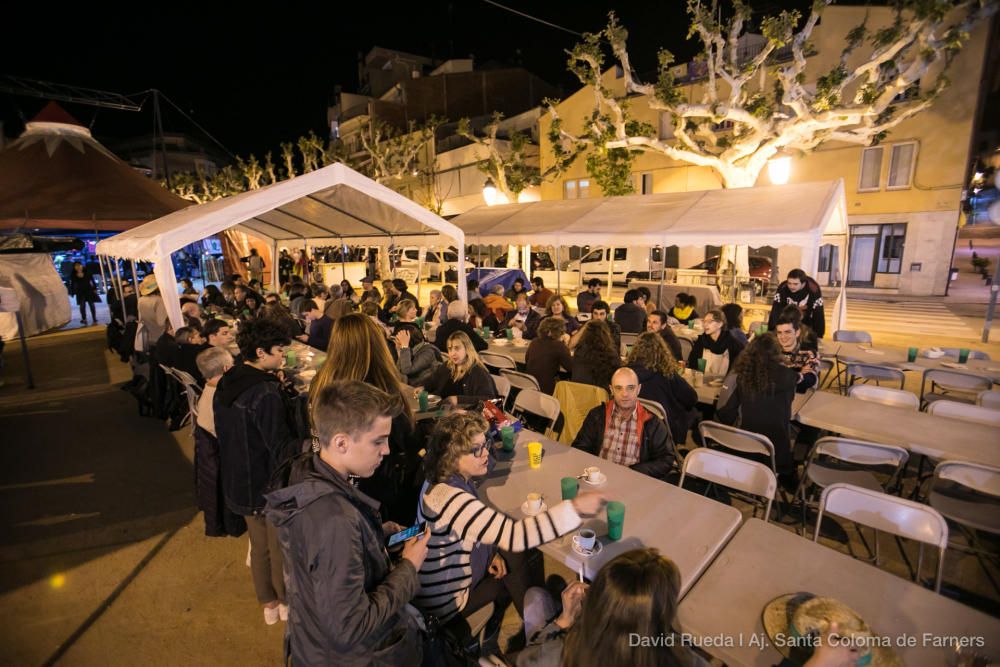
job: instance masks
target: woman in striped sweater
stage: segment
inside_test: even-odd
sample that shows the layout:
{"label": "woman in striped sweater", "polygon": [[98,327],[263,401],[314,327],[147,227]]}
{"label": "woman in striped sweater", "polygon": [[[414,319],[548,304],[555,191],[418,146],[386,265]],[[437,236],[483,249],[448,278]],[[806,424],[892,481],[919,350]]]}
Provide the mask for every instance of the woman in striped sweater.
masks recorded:
{"label": "woman in striped sweater", "polygon": [[490,454],[486,439],[487,421],[477,414],[458,411],[439,420],[430,442],[424,464],[427,481],[422,494],[420,512],[431,526],[432,532],[428,547],[428,555],[419,573],[420,589],[413,602],[425,612],[468,632],[464,618],[492,602],[496,602],[496,614],[501,615],[507,602],[513,601],[519,613],[523,613],[523,600],[527,582],[524,552],[572,531],[581,524],[581,515],[597,514],[606,502],[602,494],[582,493],[570,501],[563,501],[538,515],[517,520],[493,509],[479,500],[477,490],[471,480],[487,473]]}

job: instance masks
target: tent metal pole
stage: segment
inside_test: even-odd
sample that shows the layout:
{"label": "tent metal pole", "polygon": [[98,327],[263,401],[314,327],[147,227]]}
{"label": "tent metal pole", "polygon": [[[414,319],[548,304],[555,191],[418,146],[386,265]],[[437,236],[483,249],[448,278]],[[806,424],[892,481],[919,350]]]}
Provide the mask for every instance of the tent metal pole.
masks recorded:
{"label": "tent metal pole", "polygon": [[108,293],[108,283],[105,274],[103,261],[101,256],[97,254],[100,271],[101,271],[102,283],[106,296]]}
{"label": "tent metal pole", "polygon": [[279,292],[281,287],[278,283],[279,269],[278,242],[276,238],[272,242],[272,248],[271,283],[272,283],[271,290],[273,292]]}
{"label": "tent metal pole", "polygon": [[610,302],[612,297],[613,283],[613,268],[614,246],[610,246],[605,248],[604,252],[607,253],[608,275],[608,286],[606,298]]}
{"label": "tent metal pole", "polygon": [[661,259],[660,280],[657,295],[657,308],[661,310],[666,310],[663,303],[663,298],[662,296],[665,279],[666,265],[666,238],[661,248]]}
{"label": "tent metal pole", "polygon": [[110,272],[113,278],[114,287],[119,295],[119,300],[122,305],[122,313],[124,318],[126,314],[124,303],[124,297],[123,288],[121,282],[121,268],[117,257],[109,256],[108,259],[110,269],[112,261],[114,265],[114,271]]}
{"label": "tent metal pole", "polygon": [[557,243],[555,248],[556,252],[556,262],[557,284],[557,294],[561,295],[561,244]]}
{"label": "tent metal pole", "polygon": [[341,258],[342,276],[342,280],[346,281],[346,259],[347,247],[344,243],[342,238],[340,239],[341,247]]}
{"label": "tent metal pole", "polygon": [[[140,295],[139,292],[136,263],[134,259],[131,259],[131,264],[133,276],[134,286],[137,299],[137,306],[138,304],[138,300]],[[137,308],[137,318],[140,322],[142,320],[141,315],[141,310]]]}

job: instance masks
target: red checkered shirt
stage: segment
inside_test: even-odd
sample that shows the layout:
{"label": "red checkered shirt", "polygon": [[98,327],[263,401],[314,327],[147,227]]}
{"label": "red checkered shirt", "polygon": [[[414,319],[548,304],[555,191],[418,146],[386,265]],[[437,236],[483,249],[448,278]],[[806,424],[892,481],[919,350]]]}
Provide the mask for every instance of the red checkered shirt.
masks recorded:
{"label": "red checkered shirt", "polygon": [[616,405],[611,411],[610,422],[606,426],[600,457],[618,464],[626,466],[632,466],[640,461],[640,446],[638,428],[638,402],[636,406],[630,413],[623,414]]}

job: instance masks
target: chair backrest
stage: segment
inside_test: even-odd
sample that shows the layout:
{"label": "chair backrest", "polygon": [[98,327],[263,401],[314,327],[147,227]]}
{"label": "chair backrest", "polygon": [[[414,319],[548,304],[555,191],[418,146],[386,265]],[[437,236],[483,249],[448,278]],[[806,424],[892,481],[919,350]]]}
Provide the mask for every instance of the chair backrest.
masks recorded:
{"label": "chair backrest", "polygon": [[923,395],[926,382],[930,380],[932,392],[935,385],[946,391],[952,391],[978,393],[992,388],[992,382],[991,378],[970,373],[937,369],[927,369],[922,376],[921,390]]}
{"label": "chair backrest", "polygon": [[731,450],[758,455],[763,455],[769,457],[772,471],[776,470],[773,444],[766,436],[712,421],[704,421],[699,424],[699,433],[706,444],[711,441]]}
{"label": "chair backrest", "polygon": [[534,389],[522,389],[516,397],[513,408],[515,415],[526,412],[543,417],[550,421],[549,428],[553,427],[560,414],[560,402],[555,398]]}
{"label": "chair backrest", "polygon": [[679,361],[686,362],[690,356],[693,350],[693,342],[685,337],[678,336],[678,341],[680,346],[682,357]]}
{"label": "chair backrest", "polygon": [[689,475],[744,492],[763,497],[767,500],[764,517],[765,522],[769,518],[772,502],[777,489],[777,480],[774,472],[761,463],[706,448],[696,448],[685,457],[678,486],[683,487],[685,477]]}
{"label": "chair backrest", "polygon": [[510,381],[505,377],[501,375],[493,375],[491,376],[497,391],[502,398],[506,401],[510,393],[511,385]]}
{"label": "chair backrest", "polygon": [[836,342],[861,343],[866,343],[870,345],[873,342],[870,333],[864,331],[836,330],[833,335],[833,340]]}
{"label": "chair backrest", "polygon": [[480,360],[487,366],[498,370],[505,369],[509,369],[516,370],[517,365],[514,359],[508,355],[484,351],[479,353]]}
{"label": "chair backrest", "polygon": [[558,441],[568,445],[572,444],[591,409],[608,401],[609,395],[606,389],[587,384],[568,381],[558,381],[555,386],[553,396],[559,401],[564,422],[559,434]]}
{"label": "chair backrest", "polygon": [[814,538],[814,542],[818,540],[823,516],[826,512],[884,532],[935,546],[939,552],[938,566],[934,592],[940,591],[944,556],[949,534],[947,523],[943,516],[931,507],[906,499],[843,483],[829,485],[822,493]]}
{"label": "chair backrest", "polygon": [[979,393],[975,404],[992,409],[1000,410],[1000,391],[990,390],[986,390]]}
{"label": "chair backrest", "polygon": [[1000,427],[1000,410],[996,410],[986,407],[948,400],[939,400],[931,403],[928,407],[927,412],[932,415],[957,419],[969,422],[977,423]]}
{"label": "chair backrest", "polygon": [[508,380],[511,387],[516,387],[522,390],[528,389],[540,391],[540,386],[536,378],[532,375],[514,370],[504,368],[500,370],[500,375]]}
{"label": "chair backrest", "polygon": [[908,451],[900,447],[840,437],[828,436],[817,441],[809,457],[809,464],[818,456],[828,456],[857,466],[874,467],[893,467],[897,473],[907,464],[909,455]]}
{"label": "chair backrest", "polygon": [[990,466],[982,464],[960,461],[942,461],[936,466],[933,477],[950,481],[980,493],[1000,498],[1000,467]]}
{"label": "chair backrest", "polygon": [[903,389],[905,382],[905,375],[903,371],[899,369],[890,367],[871,364],[857,363],[848,363],[846,369],[849,385],[853,385],[856,380],[875,380],[877,385],[880,381],[899,382],[899,388]]}
{"label": "chair backrest", "polygon": [[911,392],[903,390],[864,384],[858,384],[850,387],[848,393],[850,397],[858,399],[896,407],[910,408],[914,410],[919,410],[919,398]]}
{"label": "chair backrest", "polygon": [[667,420],[666,412],[660,403],[652,400],[640,398],[638,403],[642,404],[645,409],[661,419],[662,421],[666,422]]}
{"label": "chair backrest", "polygon": [[[969,359],[990,361],[992,359],[988,353],[977,350],[969,350]],[[944,352],[946,356],[958,358],[960,357],[960,348],[945,347],[940,349]]]}

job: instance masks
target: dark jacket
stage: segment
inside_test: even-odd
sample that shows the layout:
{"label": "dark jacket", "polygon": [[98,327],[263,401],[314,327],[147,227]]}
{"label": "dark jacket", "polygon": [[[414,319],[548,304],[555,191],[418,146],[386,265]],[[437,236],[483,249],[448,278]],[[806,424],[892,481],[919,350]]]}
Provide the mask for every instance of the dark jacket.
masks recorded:
{"label": "dark jacket", "polygon": [[665,411],[673,440],[677,443],[684,443],[694,416],[694,410],[698,401],[698,393],[678,373],[669,378],[659,373],[640,366],[631,366],[637,375],[641,386],[640,397],[660,404]]}
{"label": "dark jacket", "polygon": [[684,362],[682,349],[678,338],[670,326],[666,326],[658,332],[668,347],[677,362]]}
{"label": "dark jacket", "polygon": [[204,386],[205,380],[197,366],[196,359],[201,352],[212,347],[208,343],[198,344],[183,343],[178,346],[175,368],[179,370],[184,371],[191,375],[200,386]]}
{"label": "dark jacket", "polygon": [[735,368],[736,359],[744,347],[728,330],[721,330],[718,340],[713,340],[708,334],[702,333],[694,342],[687,363],[688,367],[696,370],[698,369],[697,360],[702,358],[704,351],[708,350],[717,355],[721,355],[725,352],[729,351],[729,366],[727,373]]}
{"label": "dark jacket", "polygon": [[[673,467],[675,458],[674,443],[663,421],[650,414],[641,404],[637,406],[640,429],[639,437],[640,445],[640,453],[639,462],[631,466],[632,469],[659,479],[665,479]],[[575,439],[572,446],[597,456],[601,454],[608,416],[614,407],[614,401],[610,399],[607,403],[594,407],[588,414]]]}
{"label": "dark jacket", "polygon": [[266,515],[277,527],[284,555],[288,602],[290,613],[286,634],[286,655],[296,667],[334,665],[338,667],[420,665],[423,652],[416,624],[405,608],[418,589],[417,571],[406,559],[393,567],[384,548],[384,536],[378,503],[356,489],[316,454],[298,461],[291,474],[289,487],[268,493]]}
{"label": "dark jacket", "polygon": [[456,319],[449,319],[436,330],[434,344],[441,352],[447,352],[447,341],[449,336],[457,331],[463,331],[468,335],[473,344],[474,348],[478,351],[485,351],[488,347],[488,343],[482,339],[472,326],[462,320]]}
{"label": "dark jacket", "polygon": [[487,369],[480,365],[475,365],[457,382],[452,380],[451,370],[447,364],[442,364],[436,370],[425,387],[428,393],[439,395],[442,399],[457,395],[459,404],[466,405],[471,405],[483,400],[491,400],[499,397],[494,383]]}
{"label": "dark jacket", "polygon": [[217,439],[202,427],[196,426],[194,434],[195,450],[194,448],[195,495],[198,509],[204,512],[205,536],[227,536],[238,537],[245,533],[247,528],[244,518],[230,511],[226,506],[222,489],[220,464]]}
{"label": "dark jacket", "polygon": [[[795,370],[784,366],[774,369],[776,380],[774,391],[766,394],[748,395],[740,389],[738,381],[728,401],[717,409],[716,416],[719,421],[756,433],[767,436],[775,447],[776,468],[779,473],[788,474],[794,472],[795,464],[792,457],[791,444],[789,432],[792,406],[799,377]],[[762,460],[766,465],[770,462]]]}
{"label": "dark jacket", "polygon": [[572,357],[566,345],[560,340],[556,340],[546,337],[538,337],[531,342],[526,351],[525,365],[527,373],[535,377],[538,381],[542,392],[552,395],[560,368],[570,372],[572,368]]}
{"label": "dark jacket", "polygon": [[[543,318],[533,309],[529,309],[525,321],[525,329],[523,333],[523,339],[530,340],[537,336],[537,329],[540,323]],[[518,310],[513,310],[506,314],[504,321],[504,326],[508,328],[512,327],[511,323],[518,314]]]}
{"label": "dark jacket", "polygon": [[647,314],[645,309],[633,302],[634,303],[626,303],[618,307],[614,313],[614,320],[620,326],[622,333],[643,333],[646,329],[646,324]]}
{"label": "dark jacket", "polygon": [[245,516],[253,514],[264,507],[263,494],[276,467],[288,458],[300,452],[302,440],[295,433],[293,409],[275,375],[255,368],[248,364],[240,364],[227,371],[219,381],[213,403],[223,474],[223,488],[227,504],[232,511]]}
{"label": "dark jacket", "polygon": [[381,465],[371,477],[359,479],[357,486],[360,491],[380,503],[381,512],[384,519],[395,521],[405,526],[413,525],[416,515],[419,490],[423,480],[421,469],[422,460],[420,452],[425,446],[427,433],[421,432],[420,425],[411,423],[409,415],[404,413],[393,418],[389,440],[390,454],[383,458]]}
{"label": "dark jacket", "polygon": [[307,344],[312,347],[326,352],[335,321],[324,314],[324,315],[310,323],[309,327]]}
{"label": "dark jacket", "polygon": [[822,294],[819,284],[812,278],[808,276],[803,287],[797,292],[791,292],[787,285],[787,281],[782,282],[776,291],[768,321],[768,328],[773,331],[782,310],[789,305],[796,305],[802,312],[802,322],[813,330],[818,338],[823,338],[825,333],[825,318]]}
{"label": "dark jacket", "polygon": [[440,362],[440,358],[437,348],[432,344],[422,340],[419,344],[398,350],[397,368],[405,377],[406,383],[412,386],[422,386],[430,379]]}
{"label": "dark jacket", "polygon": [[69,282],[69,294],[75,297],[78,305],[82,305],[86,303],[96,303],[100,302],[96,286],[93,275],[86,270],[82,276],[77,276],[75,272],[70,275]]}
{"label": "dark jacket", "polygon": [[[588,313],[592,311],[593,303],[601,298],[599,295],[591,293],[589,290],[584,290],[577,295],[577,302],[578,312],[584,313]],[[547,304],[543,304],[544,307]]]}

